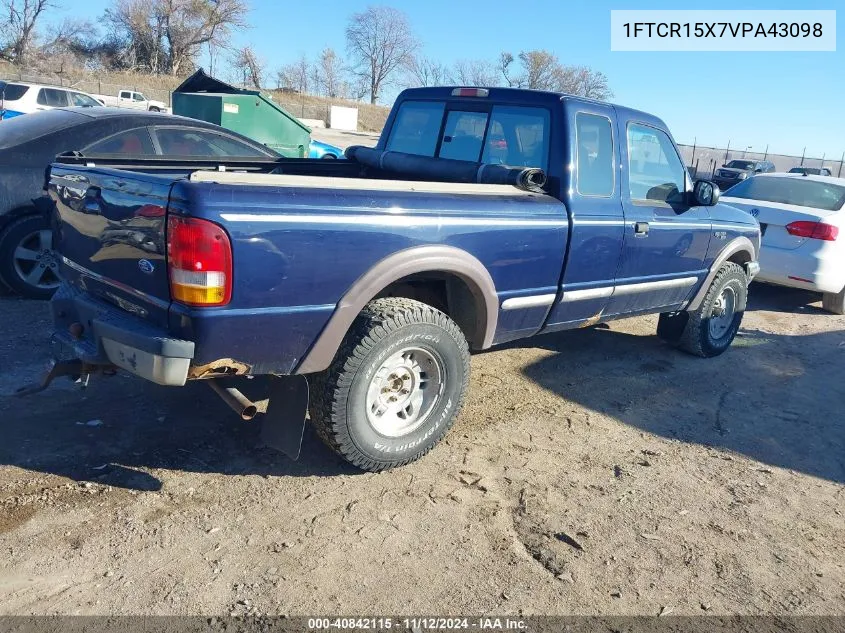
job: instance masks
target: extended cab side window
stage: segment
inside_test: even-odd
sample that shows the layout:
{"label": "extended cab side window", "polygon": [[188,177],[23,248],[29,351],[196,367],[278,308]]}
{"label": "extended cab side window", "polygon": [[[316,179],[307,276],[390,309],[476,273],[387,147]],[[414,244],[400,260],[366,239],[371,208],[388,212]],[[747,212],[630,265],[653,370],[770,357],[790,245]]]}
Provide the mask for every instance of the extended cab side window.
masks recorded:
{"label": "extended cab side window", "polygon": [[685,168],[668,135],[663,131],[643,124],[629,123],[627,127],[629,192],[632,200],[646,202],[681,203],[685,188]]}
{"label": "extended cab side window", "polygon": [[443,102],[404,101],[401,105],[391,130],[386,149],[388,150],[433,157],[435,151],[445,106]]}
{"label": "extended cab side window", "polygon": [[614,190],[614,154],[612,128],[611,121],[606,117],[587,113],[579,112],[576,117],[577,171],[577,190],[580,195],[587,196],[608,197],[612,195]]}

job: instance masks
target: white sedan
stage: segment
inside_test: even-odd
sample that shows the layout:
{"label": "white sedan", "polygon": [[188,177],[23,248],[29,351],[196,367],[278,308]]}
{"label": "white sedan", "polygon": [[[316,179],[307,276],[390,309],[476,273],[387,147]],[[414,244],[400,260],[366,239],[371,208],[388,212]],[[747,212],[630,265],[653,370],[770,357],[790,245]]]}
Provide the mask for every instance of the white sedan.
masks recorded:
{"label": "white sedan", "polygon": [[821,176],[780,173],[758,175],[733,186],[720,201],[744,210],[757,218],[761,226],[762,244],[759,258],[761,269],[756,279],[768,283],[823,292],[823,308],[837,314],[845,314],[845,179]]}

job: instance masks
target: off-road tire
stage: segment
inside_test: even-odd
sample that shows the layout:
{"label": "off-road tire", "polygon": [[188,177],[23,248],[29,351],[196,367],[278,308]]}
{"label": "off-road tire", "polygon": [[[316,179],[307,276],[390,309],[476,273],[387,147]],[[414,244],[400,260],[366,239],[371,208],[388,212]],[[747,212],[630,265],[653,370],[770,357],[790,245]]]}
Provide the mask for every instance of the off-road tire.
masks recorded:
{"label": "off-road tire", "polygon": [[[688,312],[688,320],[676,345],[685,352],[702,357],[713,357],[719,355],[728,349],[736,335],[741,323],[747,301],[748,279],[742,267],[734,262],[726,262],[718,271],[698,309]],[[711,334],[709,324],[714,305],[724,288],[730,285],[736,294],[736,310],[729,328],[720,338],[714,339]]]}
{"label": "off-road tire", "polygon": [[844,289],[837,293],[823,293],[823,309],[834,314],[841,315],[845,314],[845,287]]}
{"label": "off-road tire", "polygon": [[[371,301],[356,319],[343,341],[330,367],[325,371],[311,377],[310,419],[319,437],[332,449],[347,461],[361,469],[375,472],[405,465],[424,456],[439,442],[452,425],[463,403],[470,376],[470,359],[466,339],[457,324],[444,313],[424,303],[406,298],[384,298]],[[378,433],[370,423],[366,414],[365,399],[371,377],[388,357],[409,346],[433,350],[442,361],[445,373],[441,395],[419,428],[402,437],[387,437]]]}

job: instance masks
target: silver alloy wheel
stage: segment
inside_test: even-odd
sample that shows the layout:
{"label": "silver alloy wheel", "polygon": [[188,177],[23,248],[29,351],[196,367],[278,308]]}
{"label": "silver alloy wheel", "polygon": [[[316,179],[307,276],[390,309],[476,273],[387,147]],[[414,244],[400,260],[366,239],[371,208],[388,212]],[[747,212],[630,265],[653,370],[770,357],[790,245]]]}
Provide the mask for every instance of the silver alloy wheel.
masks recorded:
{"label": "silver alloy wheel", "polygon": [[52,231],[48,229],[42,229],[29,234],[20,241],[13,254],[13,262],[14,270],[25,283],[31,286],[47,290],[57,288],[59,284],[57,257],[52,249]]}
{"label": "silver alloy wheel", "polygon": [[736,309],[736,294],[733,288],[726,286],[721,292],[714,304],[709,321],[709,333],[714,340],[721,339],[729,330],[733,321]]}
{"label": "silver alloy wheel", "polygon": [[412,433],[423,424],[441,398],[445,384],[445,366],[439,355],[434,351],[415,347],[403,349],[386,359],[373,376],[368,387],[365,401],[367,418],[373,429],[385,437],[399,437]]}

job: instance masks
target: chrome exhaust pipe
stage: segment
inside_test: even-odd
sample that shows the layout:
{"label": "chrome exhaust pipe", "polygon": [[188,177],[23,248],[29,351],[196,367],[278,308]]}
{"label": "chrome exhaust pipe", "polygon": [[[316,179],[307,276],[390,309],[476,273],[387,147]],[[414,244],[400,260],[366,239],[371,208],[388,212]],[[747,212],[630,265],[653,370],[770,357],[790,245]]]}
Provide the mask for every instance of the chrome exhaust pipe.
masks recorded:
{"label": "chrome exhaust pipe", "polygon": [[250,400],[238,389],[231,387],[223,387],[218,384],[218,380],[214,379],[208,381],[209,385],[233,411],[246,421],[252,420],[257,414],[257,407],[255,403]]}

